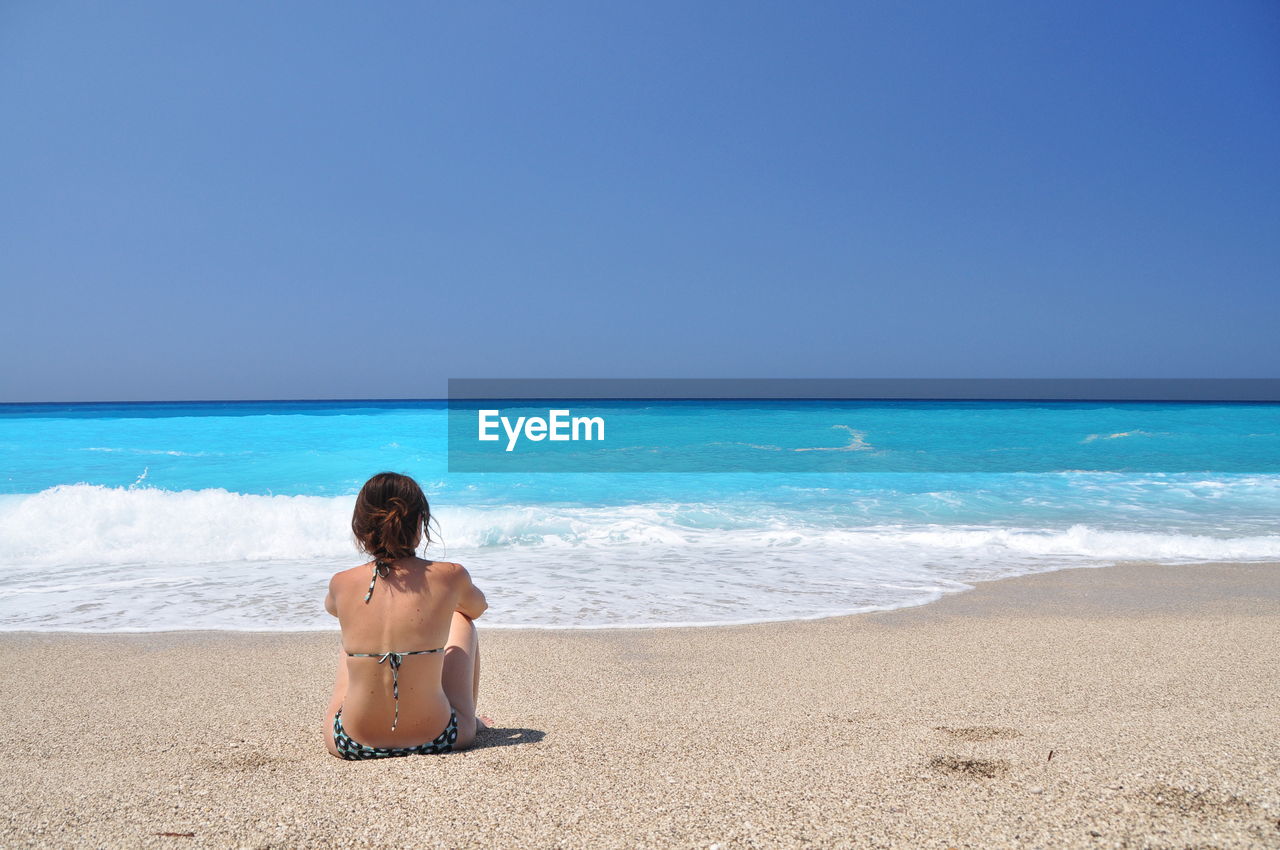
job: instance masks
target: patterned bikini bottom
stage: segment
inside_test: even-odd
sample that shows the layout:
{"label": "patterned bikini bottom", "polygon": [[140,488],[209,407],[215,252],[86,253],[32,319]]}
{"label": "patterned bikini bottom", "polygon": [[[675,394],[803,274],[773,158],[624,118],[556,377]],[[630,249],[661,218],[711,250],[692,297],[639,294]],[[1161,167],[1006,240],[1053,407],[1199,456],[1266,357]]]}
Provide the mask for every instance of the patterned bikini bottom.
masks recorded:
{"label": "patterned bikini bottom", "polygon": [[449,752],[458,738],[456,711],[451,711],[451,717],[444,731],[432,741],[412,747],[376,748],[360,744],[350,737],[344,730],[341,723],[341,707],[334,718],[334,741],[341,757],[348,760],[355,760],[444,753]]}

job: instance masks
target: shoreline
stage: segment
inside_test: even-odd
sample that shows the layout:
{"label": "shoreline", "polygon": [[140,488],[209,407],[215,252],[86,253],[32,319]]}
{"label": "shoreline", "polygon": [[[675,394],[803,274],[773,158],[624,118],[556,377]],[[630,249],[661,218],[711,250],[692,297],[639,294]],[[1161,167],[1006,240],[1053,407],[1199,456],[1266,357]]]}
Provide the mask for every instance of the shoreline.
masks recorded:
{"label": "shoreline", "polygon": [[13,794],[0,841],[7,846],[452,846],[688,847],[829,846],[1280,847],[1280,721],[1280,564],[1254,562],[1069,568],[989,581],[924,605],[813,620],[706,627],[541,630],[482,629],[482,710],[498,724],[474,751],[363,763],[338,761],[322,748],[321,721],[337,658],[337,632],[0,632]]}
{"label": "shoreline", "polygon": [[[1172,564],[1156,560],[1129,560],[1088,566],[1066,566],[973,582],[970,589],[944,592],[936,598],[889,608],[873,608],[845,613],[823,614],[805,617],[705,623],[614,626],[610,625],[570,626],[490,625],[481,620],[478,625],[486,632],[517,633],[545,633],[569,635],[580,633],[624,633],[653,631],[684,630],[694,631],[822,622],[879,615],[887,615],[937,605],[955,597],[968,595],[993,585],[1062,572],[1110,570],[1134,568],[1158,568],[1245,567],[1280,568],[1280,560],[1230,561],[1197,561]],[[0,630],[0,642],[8,636],[46,636],[83,637],[193,635],[245,635],[276,636],[337,635],[340,630],[336,627],[309,629],[184,629],[107,631],[55,629],[44,630],[32,629]]]}

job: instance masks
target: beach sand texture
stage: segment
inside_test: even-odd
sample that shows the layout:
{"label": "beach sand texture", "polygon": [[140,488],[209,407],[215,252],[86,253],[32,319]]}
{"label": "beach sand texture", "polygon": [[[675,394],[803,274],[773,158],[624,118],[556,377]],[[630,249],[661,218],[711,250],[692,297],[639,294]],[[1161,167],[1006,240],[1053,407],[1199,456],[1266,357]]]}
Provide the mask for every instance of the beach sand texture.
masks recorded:
{"label": "beach sand texture", "polygon": [[1130,564],[1100,569],[1075,569],[997,581],[919,608],[807,622],[714,628],[613,631],[482,631],[482,707],[499,725],[470,753],[345,763],[326,753],[319,734],[338,656],[338,633],[190,633],[130,635],[2,634],[7,806],[0,844],[7,847],[803,847],[1280,847],[1280,564],[1162,566]]}

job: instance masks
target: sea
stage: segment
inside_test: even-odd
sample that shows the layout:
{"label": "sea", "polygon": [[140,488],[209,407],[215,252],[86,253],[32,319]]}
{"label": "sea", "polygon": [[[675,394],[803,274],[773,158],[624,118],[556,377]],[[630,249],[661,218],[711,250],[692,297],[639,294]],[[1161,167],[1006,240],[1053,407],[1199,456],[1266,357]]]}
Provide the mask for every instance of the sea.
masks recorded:
{"label": "sea", "polygon": [[444,401],[195,402],[0,405],[0,630],[135,632],[174,630],[323,630],[337,627],[321,605],[332,573],[367,562],[349,532],[355,495],[368,476],[389,469],[419,480],[432,503],[432,540],[421,555],[464,563],[491,603],[483,622],[491,627],[580,628],[695,626],[815,618],[925,604],[988,579],[1123,562],[1280,561],[1280,403],[797,401],[648,401],[626,412],[644,422],[627,448],[658,456],[673,443],[697,463],[547,472],[514,464],[499,471],[451,472],[449,409]]}

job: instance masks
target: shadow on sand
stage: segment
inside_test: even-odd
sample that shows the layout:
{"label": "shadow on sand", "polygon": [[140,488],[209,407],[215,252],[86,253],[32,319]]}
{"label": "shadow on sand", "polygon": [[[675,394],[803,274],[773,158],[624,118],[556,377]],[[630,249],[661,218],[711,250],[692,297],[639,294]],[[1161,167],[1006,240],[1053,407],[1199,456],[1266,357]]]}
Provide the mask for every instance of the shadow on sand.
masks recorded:
{"label": "shadow on sand", "polygon": [[541,742],[546,733],[541,730],[509,727],[491,727],[478,734],[472,749],[494,748]]}

